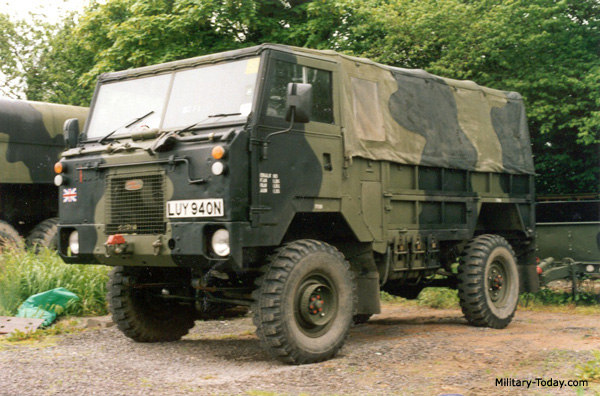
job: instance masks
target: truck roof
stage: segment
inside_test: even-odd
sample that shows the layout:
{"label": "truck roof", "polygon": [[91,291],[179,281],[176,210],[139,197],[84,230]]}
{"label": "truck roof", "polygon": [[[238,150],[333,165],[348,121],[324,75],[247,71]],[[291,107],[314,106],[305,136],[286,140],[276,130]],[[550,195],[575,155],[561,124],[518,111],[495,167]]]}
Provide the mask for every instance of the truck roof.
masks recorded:
{"label": "truck roof", "polygon": [[258,55],[266,50],[286,52],[291,55],[312,57],[338,64],[341,78],[341,111],[345,154],[347,158],[358,157],[376,160],[386,160],[403,164],[418,165],[475,171],[520,174],[534,174],[531,145],[523,99],[518,93],[487,88],[470,81],[463,81],[440,77],[419,69],[406,69],[379,64],[370,60],[346,55],[330,50],[319,50],[272,44],[263,45],[101,75],[99,83],[184,69],[217,62]]}

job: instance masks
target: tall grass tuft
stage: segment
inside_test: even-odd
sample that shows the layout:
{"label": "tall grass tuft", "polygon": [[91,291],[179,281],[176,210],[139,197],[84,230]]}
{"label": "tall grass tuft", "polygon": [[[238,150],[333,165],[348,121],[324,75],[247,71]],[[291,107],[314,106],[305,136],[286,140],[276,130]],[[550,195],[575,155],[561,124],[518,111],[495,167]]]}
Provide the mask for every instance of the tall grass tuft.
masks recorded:
{"label": "tall grass tuft", "polygon": [[106,298],[106,285],[109,268],[104,266],[72,265],[65,264],[55,252],[48,250],[43,250],[38,254],[20,249],[11,249],[0,253],[0,316],[10,316],[15,315],[19,307],[29,296],[56,288],[63,287],[77,295],[79,300],[70,302],[64,313],[69,315],[84,316],[103,315],[107,313]]}

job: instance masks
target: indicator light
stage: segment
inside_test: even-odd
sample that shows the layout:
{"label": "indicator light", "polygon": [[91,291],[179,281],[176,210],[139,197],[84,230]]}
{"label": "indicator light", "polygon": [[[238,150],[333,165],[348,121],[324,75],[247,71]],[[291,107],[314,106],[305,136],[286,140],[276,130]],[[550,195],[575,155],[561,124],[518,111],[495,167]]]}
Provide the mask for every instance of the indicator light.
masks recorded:
{"label": "indicator light", "polygon": [[212,157],[217,160],[224,158],[226,153],[224,147],[220,146],[215,146],[212,150]]}

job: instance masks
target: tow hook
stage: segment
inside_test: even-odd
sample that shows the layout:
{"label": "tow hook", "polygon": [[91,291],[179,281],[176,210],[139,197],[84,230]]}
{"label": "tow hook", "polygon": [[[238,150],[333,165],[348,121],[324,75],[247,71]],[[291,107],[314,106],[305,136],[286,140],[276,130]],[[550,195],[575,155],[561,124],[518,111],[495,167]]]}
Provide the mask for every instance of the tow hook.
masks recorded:
{"label": "tow hook", "polygon": [[152,244],[154,251],[154,255],[157,256],[160,254],[161,249],[163,245],[162,241],[161,236],[158,236],[157,240],[155,240]]}
{"label": "tow hook", "polygon": [[114,235],[110,235],[107,240],[104,244],[105,248],[105,256],[109,257],[114,254],[115,255],[119,255],[127,253],[132,253],[133,249],[133,244],[126,242],[125,238],[120,234],[116,234]]}

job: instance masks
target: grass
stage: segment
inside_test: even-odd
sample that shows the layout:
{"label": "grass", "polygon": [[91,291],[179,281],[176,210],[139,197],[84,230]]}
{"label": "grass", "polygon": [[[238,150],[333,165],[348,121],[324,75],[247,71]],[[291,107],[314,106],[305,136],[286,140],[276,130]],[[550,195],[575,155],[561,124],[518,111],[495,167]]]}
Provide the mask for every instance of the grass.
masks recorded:
{"label": "grass", "polygon": [[[540,311],[564,313],[571,313],[589,315],[596,315],[600,314],[600,303],[598,305],[596,296],[587,293],[580,293],[578,299],[574,300],[570,294],[545,288],[535,293],[527,293],[520,296],[519,305],[519,310]],[[424,288],[416,300],[407,300],[403,298],[393,296],[384,292],[381,293],[381,301],[396,304],[401,304],[411,306],[419,306],[440,309],[455,309],[460,308],[457,291],[446,288]]]}
{"label": "grass", "polygon": [[17,312],[18,308],[29,296],[56,288],[63,287],[77,295],[79,300],[69,302],[64,313],[73,316],[88,316],[103,315],[107,314],[106,295],[106,285],[109,268],[104,266],[74,265],[65,264],[55,252],[48,250],[43,250],[37,255],[32,252],[21,249],[10,249],[0,253],[0,316],[14,316]]}
{"label": "grass", "polygon": [[579,379],[586,380],[593,382],[600,383],[600,350],[592,352],[594,358],[590,360],[583,364],[576,365],[576,371],[577,369]]}
{"label": "grass", "polygon": [[23,343],[38,342],[45,339],[47,337],[65,334],[71,334],[78,333],[84,330],[77,320],[73,319],[57,321],[54,325],[45,329],[38,329],[32,332],[23,332],[16,330],[7,336],[2,340],[11,343]]}
{"label": "grass", "polygon": [[[76,265],[66,265],[54,251],[44,250],[37,255],[32,252],[16,248],[0,252],[0,316],[15,315],[20,304],[32,295],[59,287],[63,287],[79,296],[79,300],[71,303],[64,313],[73,316],[86,316],[103,315],[107,313],[106,300],[106,285],[109,268],[104,266]],[[581,293],[575,301],[570,294],[549,289],[543,289],[536,293],[523,295],[520,299],[520,309],[593,314],[600,314],[600,305],[594,295]],[[425,288],[414,302],[382,292],[381,299],[385,302],[442,309],[452,309],[459,308],[458,291],[445,288]]]}
{"label": "grass", "polygon": [[385,292],[381,292],[381,301],[396,304],[411,306],[420,306],[439,309],[450,309],[459,308],[459,303],[457,291],[446,288],[426,288],[422,290],[416,300],[409,300],[391,295]]}
{"label": "grass", "polygon": [[451,309],[460,308],[459,304],[458,291],[446,288],[425,288],[419,295],[417,299],[417,305],[422,306],[439,309]]}

